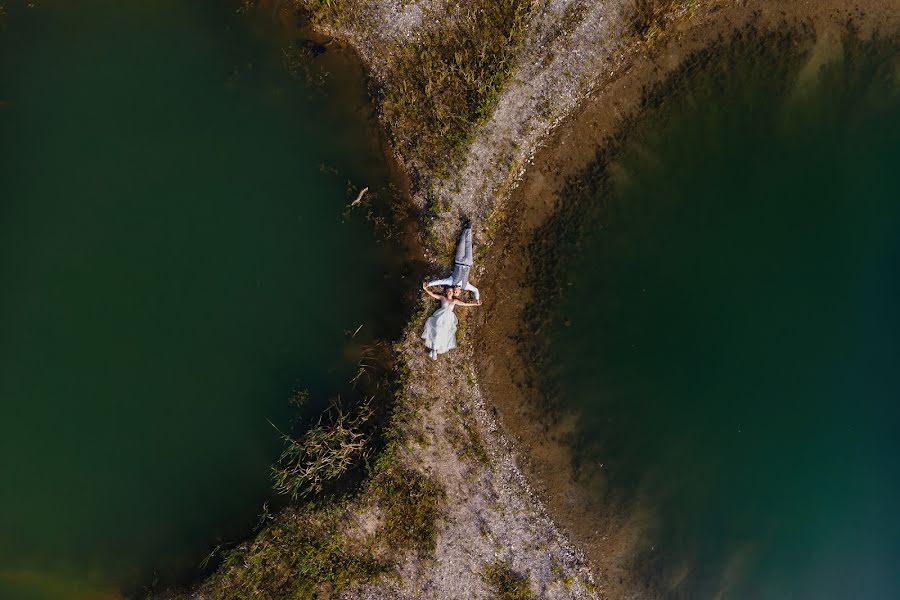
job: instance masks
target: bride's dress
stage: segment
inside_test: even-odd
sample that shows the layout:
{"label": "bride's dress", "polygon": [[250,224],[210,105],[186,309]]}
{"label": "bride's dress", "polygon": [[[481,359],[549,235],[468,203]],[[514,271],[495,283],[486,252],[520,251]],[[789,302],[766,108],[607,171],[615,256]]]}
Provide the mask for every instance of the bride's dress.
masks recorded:
{"label": "bride's dress", "polygon": [[455,303],[450,302],[443,298],[441,298],[441,307],[437,310],[427,319],[424,330],[421,336],[425,341],[425,345],[430,349],[430,356],[434,359],[440,354],[456,348],[456,340],[455,336],[457,327],[458,319],[454,312]]}

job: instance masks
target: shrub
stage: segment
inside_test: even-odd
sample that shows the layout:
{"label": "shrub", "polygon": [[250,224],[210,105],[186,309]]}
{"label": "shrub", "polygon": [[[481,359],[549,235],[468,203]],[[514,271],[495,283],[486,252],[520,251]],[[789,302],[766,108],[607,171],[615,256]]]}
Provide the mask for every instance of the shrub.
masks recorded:
{"label": "shrub", "polygon": [[362,404],[352,417],[341,405],[339,399],[334,401],[319,419],[316,425],[308,430],[298,439],[282,434],[286,445],[277,464],[272,467],[275,491],[290,496],[294,499],[323,491],[326,485],[337,480],[353,467],[359,464],[368,454],[368,440],[362,428],[373,414],[369,402]]}
{"label": "shrub", "polygon": [[483,581],[488,586],[496,600],[533,600],[535,597],[531,590],[529,577],[515,572],[507,562],[497,561],[485,567],[482,574]]}

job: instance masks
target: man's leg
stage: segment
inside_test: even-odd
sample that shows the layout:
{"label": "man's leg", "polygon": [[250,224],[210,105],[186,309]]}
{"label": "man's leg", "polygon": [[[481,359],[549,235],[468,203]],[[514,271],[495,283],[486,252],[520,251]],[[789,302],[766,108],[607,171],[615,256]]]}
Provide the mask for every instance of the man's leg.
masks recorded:
{"label": "man's leg", "polygon": [[468,282],[469,278],[470,266],[460,263],[455,263],[454,266],[452,276],[452,285],[455,287],[459,287],[464,288]]}
{"label": "man's leg", "polygon": [[473,258],[472,241],[472,228],[470,223],[463,230],[456,251],[455,263],[463,265],[472,266],[474,262]]}

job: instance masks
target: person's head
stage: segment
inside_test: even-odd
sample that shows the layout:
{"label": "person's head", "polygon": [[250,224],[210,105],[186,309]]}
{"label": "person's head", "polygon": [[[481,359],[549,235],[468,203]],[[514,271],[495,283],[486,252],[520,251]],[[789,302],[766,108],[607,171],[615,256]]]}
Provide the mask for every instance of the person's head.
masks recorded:
{"label": "person's head", "polygon": [[450,286],[448,286],[444,288],[444,296],[449,300],[453,299],[454,295],[454,288]]}
{"label": "person's head", "polygon": [[451,287],[452,291],[452,297],[457,298],[457,299],[461,297],[462,293],[462,288],[458,286]]}

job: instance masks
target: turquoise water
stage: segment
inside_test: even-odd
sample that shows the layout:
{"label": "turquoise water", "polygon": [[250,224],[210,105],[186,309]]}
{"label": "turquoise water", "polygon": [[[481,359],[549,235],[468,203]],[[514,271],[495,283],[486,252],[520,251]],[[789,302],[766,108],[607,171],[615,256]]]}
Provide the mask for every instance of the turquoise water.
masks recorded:
{"label": "turquoise water", "polygon": [[642,595],[688,598],[900,598],[900,184],[900,54],[895,43],[848,44],[844,59],[830,62],[820,74],[792,62],[783,48],[764,51],[750,42],[713,53],[712,66],[679,79],[674,98],[642,120],[606,170],[610,180],[589,187],[585,198],[595,203],[575,257],[566,263],[549,359],[552,388],[560,403],[579,414],[574,455],[584,492],[620,520],[598,527],[638,527],[638,541],[625,568],[641,573],[635,589]]}
{"label": "turquoise water", "polygon": [[215,545],[241,539],[256,522],[270,488],[268,468],[281,447],[270,421],[285,425],[290,391],[304,386],[320,401],[344,387],[352,375],[355,350],[347,334],[365,323],[358,339],[385,332],[397,309],[396,258],[378,245],[362,212],[345,216],[349,182],[375,190],[388,184],[386,167],[371,132],[362,84],[351,77],[318,88],[289,76],[282,65],[282,33],[269,14],[238,14],[231,2],[44,0],[31,9],[12,1],[0,30],[0,532],[0,598],[116,598],[121,589],[184,580]]}

